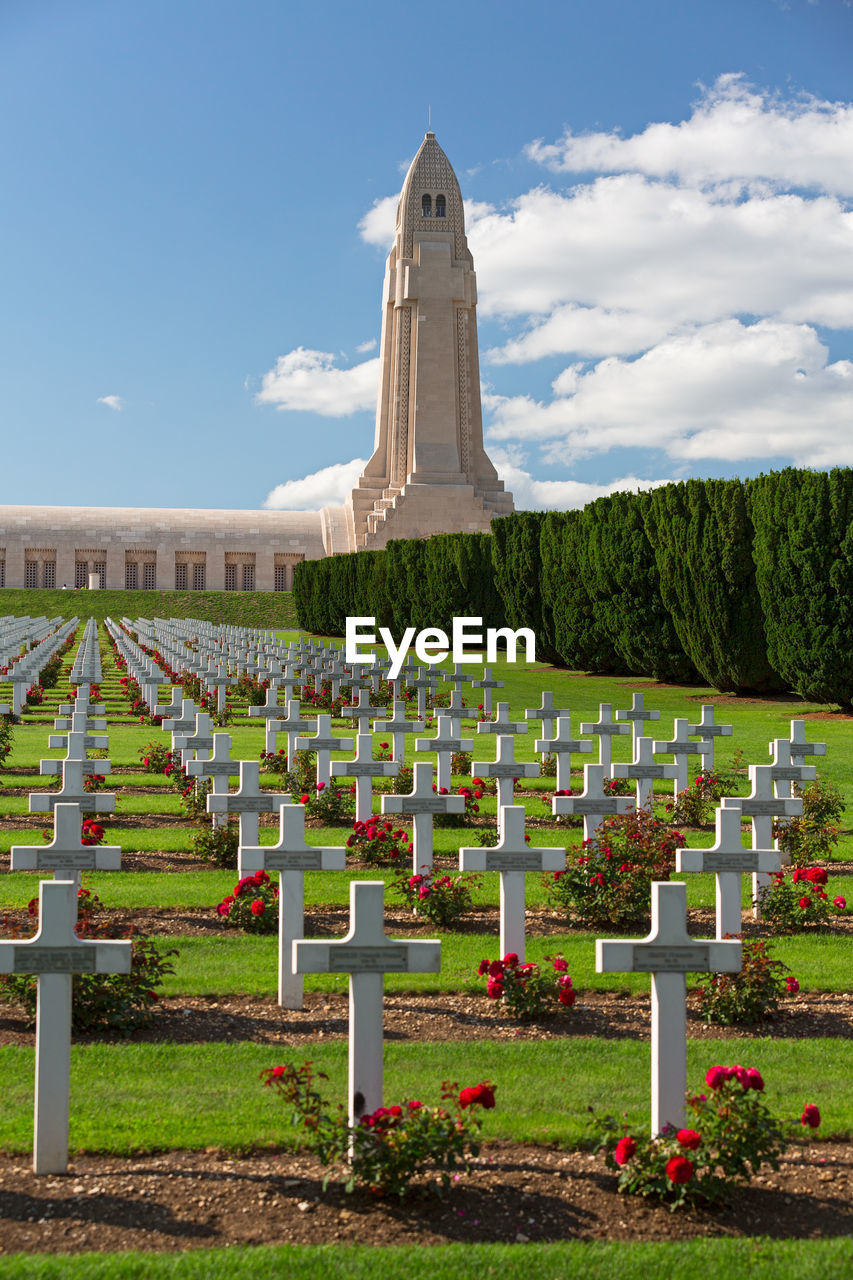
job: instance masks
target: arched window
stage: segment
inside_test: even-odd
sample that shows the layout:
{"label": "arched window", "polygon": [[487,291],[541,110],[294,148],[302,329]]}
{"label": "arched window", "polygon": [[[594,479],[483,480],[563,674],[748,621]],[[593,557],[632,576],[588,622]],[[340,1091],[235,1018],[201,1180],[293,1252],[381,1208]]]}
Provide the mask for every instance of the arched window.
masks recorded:
{"label": "arched window", "polygon": [[429,194],[425,194],[422,198],[422,216],[426,218],[431,217],[432,211],[432,206],[431,197]]}
{"label": "arched window", "polygon": [[435,216],[438,218],[442,218],[446,217],[446,202],[445,197],[442,193],[436,196],[435,209]]}

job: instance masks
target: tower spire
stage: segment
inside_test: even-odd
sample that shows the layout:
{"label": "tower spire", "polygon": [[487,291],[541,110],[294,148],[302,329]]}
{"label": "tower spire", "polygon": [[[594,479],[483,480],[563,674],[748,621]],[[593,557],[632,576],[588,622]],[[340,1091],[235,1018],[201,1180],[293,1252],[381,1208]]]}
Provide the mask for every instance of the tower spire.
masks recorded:
{"label": "tower spire", "polygon": [[430,128],[410,167],[398,202],[395,237],[386,268],[374,452],[350,498],[356,547],[383,546],[391,538],[421,536],[454,530],[489,531],[492,516],[510,513],[514,507],[483,448],[476,318],[476,279],[466,237],[462,193],[451,165]]}

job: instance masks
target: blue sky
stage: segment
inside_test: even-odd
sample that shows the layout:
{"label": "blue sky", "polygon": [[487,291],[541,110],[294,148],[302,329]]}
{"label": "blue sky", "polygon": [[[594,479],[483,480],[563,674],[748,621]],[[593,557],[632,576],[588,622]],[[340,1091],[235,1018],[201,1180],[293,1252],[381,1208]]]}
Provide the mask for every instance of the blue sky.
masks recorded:
{"label": "blue sky", "polygon": [[554,0],[344,4],[304,5],[278,0],[3,0],[0,4],[0,228],[4,250],[0,320],[0,503],[199,507],[315,506],[340,501],[372,448],[379,305],[395,197],[432,112],[432,124],[461,181],[480,294],[480,339],[487,447],[521,507],[575,506],[609,489],[693,475],[749,475],[774,466],[853,464],[853,8],[842,0]]}

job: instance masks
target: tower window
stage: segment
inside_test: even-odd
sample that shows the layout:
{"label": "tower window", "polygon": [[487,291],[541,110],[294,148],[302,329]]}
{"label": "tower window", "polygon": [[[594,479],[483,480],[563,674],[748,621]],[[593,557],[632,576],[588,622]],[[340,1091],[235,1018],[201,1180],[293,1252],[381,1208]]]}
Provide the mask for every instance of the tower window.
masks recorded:
{"label": "tower window", "polygon": [[431,195],[425,194],[422,198],[422,217],[429,218],[432,214],[432,206]]}
{"label": "tower window", "polygon": [[438,218],[442,218],[446,217],[446,202],[445,197],[442,193],[436,196],[435,209],[435,216]]}

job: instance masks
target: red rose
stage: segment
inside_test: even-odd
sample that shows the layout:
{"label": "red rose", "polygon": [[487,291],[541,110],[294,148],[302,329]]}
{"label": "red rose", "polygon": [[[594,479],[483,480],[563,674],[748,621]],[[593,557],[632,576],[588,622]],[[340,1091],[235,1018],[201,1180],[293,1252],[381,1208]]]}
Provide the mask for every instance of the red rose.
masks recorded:
{"label": "red rose", "polygon": [[728,1077],[725,1067],[717,1065],[710,1068],[706,1074],[705,1079],[705,1083],[713,1090],[719,1089]]}
{"label": "red rose", "polygon": [[504,986],[502,980],[495,978],[490,978],[487,985],[487,994],[490,999],[500,999],[504,992]]}
{"label": "red rose", "polygon": [[820,1115],[819,1108],[813,1104],[807,1104],[804,1109],[801,1119],[801,1125],[814,1128],[820,1127]]}
{"label": "red rose", "polygon": [[254,916],[258,917],[265,912],[265,905],[263,901],[258,898],[251,903],[251,911]]}
{"label": "red rose", "polygon": [[758,1091],[763,1091],[764,1087],[764,1083],[763,1078],[759,1070],[755,1068],[751,1068],[747,1070],[748,1088]]}
{"label": "red rose", "polygon": [[519,958],[516,953],[510,952],[503,957],[503,964],[510,966],[515,966],[518,964]]}
{"label": "red rose", "polygon": [[475,1086],[463,1089],[459,1095],[459,1106],[464,1109],[470,1105],[482,1105],[484,1109],[491,1109],[495,1107],[495,1099],[493,1087],[485,1083],[481,1083]]}
{"label": "red rose", "polygon": [[666,1176],[674,1185],[685,1184],[691,1180],[693,1175],[693,1165],[691,1161],[683,1156],[673,1156],[667,1163],[665,1167]]}
{"label": "red rose", "polygon": [[631,1137],[626,1135],[617,1143],[614,1153],[614,1161],[621,1167],[625,1165],[635,1154],[637,1145],[635,1140]]}
{"label": "red rose", "polygon": [[809,907],[810,903],[810,899],[807,897],[803,897],[798,900],[798,904],[800,908],[805,910]]}
{"label": "red rose", "polygon": [[785,980],[788,994],[796,994],[800,989],[800,985],[797,979],[793,976],[788,976]]}
{"label": "red rose", "polygon": [[683,1128],[677,1131],[676,1138],[680,1145],[686,1149],[693,1150],[697,1149],[701,1144],[702,1140],[701,1135],[695,1130]]}
{"label": "red rose", "polygon": [[570,986],[565,986],[560,989],[558,996],[558,1000],[562,1005],[570,1007],[576,1001],[576,993]]}

